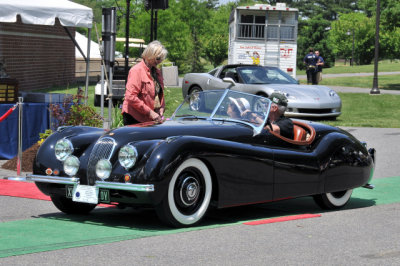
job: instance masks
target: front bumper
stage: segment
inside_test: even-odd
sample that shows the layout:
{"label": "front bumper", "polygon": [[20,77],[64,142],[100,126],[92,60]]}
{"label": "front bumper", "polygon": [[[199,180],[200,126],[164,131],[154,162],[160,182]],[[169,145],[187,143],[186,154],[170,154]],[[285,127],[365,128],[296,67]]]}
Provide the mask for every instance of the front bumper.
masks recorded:
{"label": "front bumper", "polygon": [[286,117],[291,117],[295,118],[297,117],[302,118],[300,117],[309,118],[318,118],[333,117],[337,117],[342,114],[340,113],[342,112],[333,112],[317,113],[319,112],[314,113],[300,112],[296,109],[298,108],[292,108],[292,111],[286,111],[285,114]]}
{"label": "front bumper", "polygon": [[[8,177],[7,180],[22,181],[31,181],[36,182],[57,184],[68,185],[74,185],[74,186],[79,184],[79,178],[73,177],[65,177],[51,176],[41,175],[29,174],[25,177]],[[137,192],[154,192],[155,190],[153,184],[140,184],[124,183],[110,182],[100,181],[96,181],[94,186],[100,188],[107,189],[128,191]]]}

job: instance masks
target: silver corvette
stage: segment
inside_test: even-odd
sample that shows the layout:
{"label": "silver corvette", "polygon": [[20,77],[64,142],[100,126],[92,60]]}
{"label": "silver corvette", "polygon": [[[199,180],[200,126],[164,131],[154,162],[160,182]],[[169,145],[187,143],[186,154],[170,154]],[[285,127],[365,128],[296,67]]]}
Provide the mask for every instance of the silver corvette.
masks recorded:
{"label": "silver corvette", "polygon": [[[182,90],[183,98],[197,91],[224,89],[231,85],[231,89],[244,92],[268,97],[272,92],[277,91],[286,95],[288,99],[288,108],[285,115],[291,117],[295,117],[322,118],[326,117],[335,118],[341,114],[341,100],[338,94],[333,90],[325,86],[313,85],[299,85],[297,80],[296,80],[278,68],[252,65],[227,65],[218,67],[207,73],[189,73],[184,76],[182,84]],[[229,83],[223,81],[222,78],[232,78],[234,82],[233,86]]]}

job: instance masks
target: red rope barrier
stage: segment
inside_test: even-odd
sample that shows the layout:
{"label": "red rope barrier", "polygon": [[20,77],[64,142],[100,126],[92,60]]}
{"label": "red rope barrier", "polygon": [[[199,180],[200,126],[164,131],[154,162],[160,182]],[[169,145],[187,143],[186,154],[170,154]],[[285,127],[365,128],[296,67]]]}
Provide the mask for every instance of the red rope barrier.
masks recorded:
{"label": "red rope barrier", "polygon": [[1,122],[5,119],[16,109],[17,105],[17,104],[15,105],[7,111],[4,115],[0,117],[0,122]]}

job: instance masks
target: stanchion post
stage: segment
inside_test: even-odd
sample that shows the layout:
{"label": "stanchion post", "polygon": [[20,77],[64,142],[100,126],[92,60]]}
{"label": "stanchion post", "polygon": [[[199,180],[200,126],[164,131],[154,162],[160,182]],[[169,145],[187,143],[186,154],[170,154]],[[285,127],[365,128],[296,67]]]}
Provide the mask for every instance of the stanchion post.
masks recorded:
{"label": "stanchion post", "polygon": [[20,176],[21,172],[22,153],[22,138],[23,112],[23,97],[18,97],[19,116],[18,117],[18,147],[17,166],[17,176]]}

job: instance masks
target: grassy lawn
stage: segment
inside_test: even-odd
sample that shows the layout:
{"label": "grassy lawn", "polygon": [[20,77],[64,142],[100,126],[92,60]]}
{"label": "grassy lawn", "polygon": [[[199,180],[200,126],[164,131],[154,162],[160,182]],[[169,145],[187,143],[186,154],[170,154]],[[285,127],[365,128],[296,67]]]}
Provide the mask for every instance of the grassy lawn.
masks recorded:
{"label": "grassy lawn", "polygon": [[[330,78],[326,78],[322,80],[321,85],[326,85],[350,87],[358,87],[362,88],[371,89],[373,84],[373,76],[369,76],[367,77],[352,77]],[[400,75],[378,75],[378,85],[379,89],[392,90],[400,90]]]}
{"label": "grassy lawn", "polygon": [[182,103],[183,99],[182,92],[181,88],[166,88],[165,91],[165,98],[166,106],[165,113],[165,117],[170,117],[178,106]]}
{"label": "grassy lawn", "polygon": [[325,121],[321,120],[320,122],[336,126],[370,127],[393,128],[400,128],[400,95],[370,95],[366,93],[339,93],[342,100],[342,113],[336,120],[330,121]]}
{"label": "grassy lawn", "polygon": [[[358,87],[362,88],[371,89],[373,84],[373,76],[365,76],[363,77],[356,76],[352,77],[348,77],[328,78],[323,77],[323,80],[318,85],[334,86],[353,87]],[[400,90],[400,75],[378,75],[378,85],[379,89],[392,90]],[[306,79],[300,79],[300,84],[307,84]]]}
{"label": "grassy lawn", "polygon": [[[329,74],[350,73],[373,73],[374,71],[374,65],[372,64],[368,65],[364,65],[358,66],[360,65],[350,66],[349,64],[345,65],[341,64],[342,65],[335,65],[334,67],[330,68],[325,68],[323,69],[323,73]],[[400,71],[400,63],[399,61],[395,61],[383,60],[385,61],[380,61],[378,65],[378,71],[381,72],[395,72]],[[306,75],[305,70],[297,70],[297,75]]]}

